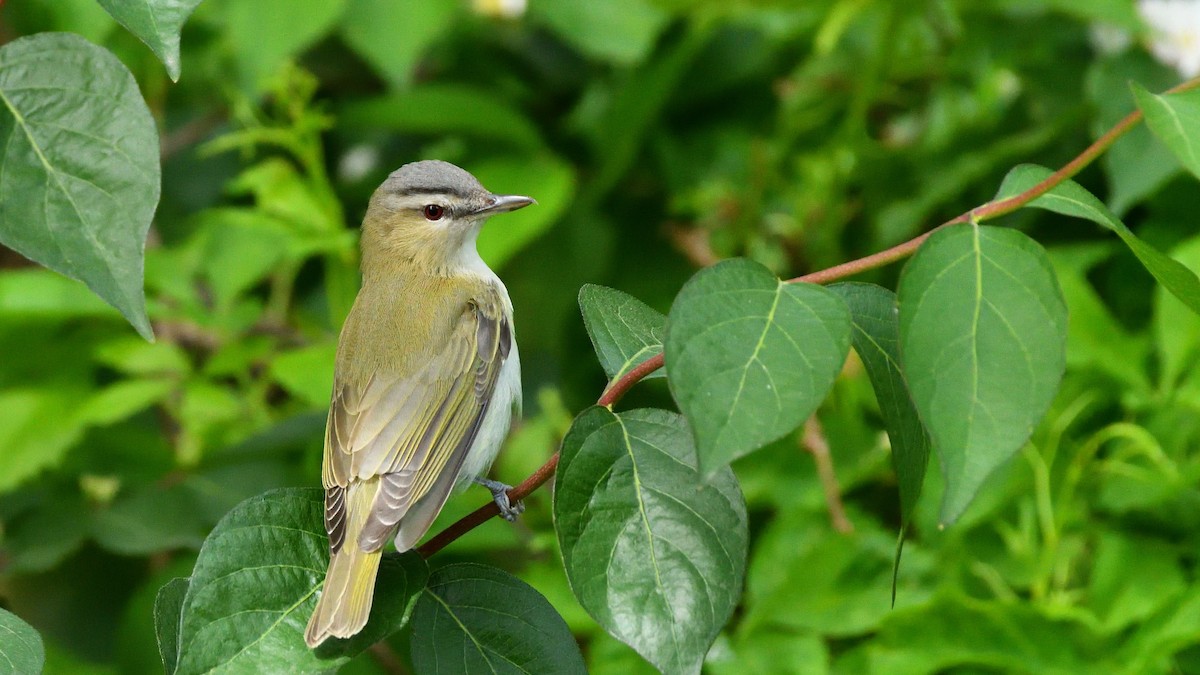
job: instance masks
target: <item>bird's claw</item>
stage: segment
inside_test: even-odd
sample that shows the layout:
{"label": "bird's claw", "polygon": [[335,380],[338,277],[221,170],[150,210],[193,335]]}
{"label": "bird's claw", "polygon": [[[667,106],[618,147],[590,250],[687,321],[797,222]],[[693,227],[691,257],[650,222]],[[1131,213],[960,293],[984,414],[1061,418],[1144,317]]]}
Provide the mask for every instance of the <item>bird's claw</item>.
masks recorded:
{"label": "bird's claw", "polygon": [[510,485],[484,478],[476,478],[477,483],[487,488],[492,494],[493,499],[498,508],[502,517],[509,522],[514,522],[518,516],[526,509],[522,501],[511,502],[507,493],[512,489]]}

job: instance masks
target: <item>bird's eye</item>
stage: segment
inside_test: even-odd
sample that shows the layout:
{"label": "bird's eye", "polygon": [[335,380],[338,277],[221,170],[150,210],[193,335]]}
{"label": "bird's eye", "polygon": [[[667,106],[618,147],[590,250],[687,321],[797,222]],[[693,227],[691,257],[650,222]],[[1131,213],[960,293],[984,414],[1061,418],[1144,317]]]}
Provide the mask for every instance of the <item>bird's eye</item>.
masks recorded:
{"label": "bird's eye", "polygon": [[443,206],[435,204],[429,204],[424,207],[423,212],[427,220],[434,221],[440,220],[444,216],[445,210]]}

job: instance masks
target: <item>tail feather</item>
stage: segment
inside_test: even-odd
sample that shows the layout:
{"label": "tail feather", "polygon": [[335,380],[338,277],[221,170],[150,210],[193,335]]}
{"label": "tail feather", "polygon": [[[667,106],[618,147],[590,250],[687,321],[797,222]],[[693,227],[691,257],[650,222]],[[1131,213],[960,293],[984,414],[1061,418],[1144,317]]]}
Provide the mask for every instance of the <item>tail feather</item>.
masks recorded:
{"label": "tail feather", "polygon": [[314,648],[329,637],[347,638],[356,634],[365,626],[370,612],[376,578],[383,550],[369,552],[361,551],[353,540],[347,542],[341,550],[333,555],[326,575],[323,591],[305,632],[305,640],[310,648]]}

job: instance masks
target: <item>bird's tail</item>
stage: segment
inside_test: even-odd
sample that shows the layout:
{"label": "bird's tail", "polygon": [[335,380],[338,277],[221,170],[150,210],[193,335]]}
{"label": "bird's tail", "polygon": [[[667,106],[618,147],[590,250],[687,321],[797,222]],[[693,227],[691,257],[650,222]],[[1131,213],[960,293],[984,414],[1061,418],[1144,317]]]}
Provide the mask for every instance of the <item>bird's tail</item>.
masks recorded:
{"label": "bird's tail", "polygon": [[359,507],[351,511],[348,531],[340,550],[333,554],[326,575],[323,590],[305,632],[305,640],[310,648],[314,648],[329,637],[348,638],[358,633],[366,624],[371,609],[376,578],[382,555],[382,547],[372,552],[363,551],[358,544],[358,532],[363,526],[367,509]]}

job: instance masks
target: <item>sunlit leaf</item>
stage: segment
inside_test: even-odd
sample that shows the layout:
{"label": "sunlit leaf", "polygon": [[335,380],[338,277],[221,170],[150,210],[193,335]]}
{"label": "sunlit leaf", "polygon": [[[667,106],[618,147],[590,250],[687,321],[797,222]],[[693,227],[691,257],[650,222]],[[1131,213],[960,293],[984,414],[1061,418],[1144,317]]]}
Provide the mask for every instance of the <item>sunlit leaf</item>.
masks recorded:
{"label": "sunlit leaf", "polygon": [[892,459],[900,493],[902,519],[906,524],[911,518],[923,485],[930,451],[930,440],[915,408],[900,364],[899,317],[894,293],[878,285],[859,283],[843,283],[829,286],[830,290],[841,296],[849,308],[853,323],[852,345],[862,360],[875,392],[891,443]]}
{"label": "sunlit leaf", "polygon": [[180,34],[182,27],[201,0],[97,0],[102,7],[120,23],[148,46],[165,66],[171,79],[177,81],[180,75]]}
{"label": "sunlit leaf", "polygon": [[579,647],[563,619],[544,597],[528,584],[497,568],[476,564],[463,563],[444,567],[433,572],[413,611],[412,649],[414,670],[420,674],[493,673],[587,673]]}
{"label": "sunlit leaf", "polygon": [[178,674],[186,674],[212,671],[312,673],[333,670],[356,654],[400,628],[405,623],[418,593],[425,583],[427,571],[423,560],[413,552],[403,556],[385,555],[379,573],[370,621],[360,634],[346,640],[329,640],[314,651],[307,647],[302,636],[323,582],[329,555],[323,520],[324,496],[320,489],[286,489],[269,492],[241,503],[222,519],[206,540],[197,561],[183,606],[180,626]]}
{"label": "sunlit leaf", "polygon": [[843,299],[824,288],[809,284],[785,284],[756,262],[735,258],[700,271],[681,289],[670,311],[665,346],[665,361],[671,392],[695,432],[701,469],[707,473],[796,429],[815,410],[830,389],[850,349],[851,319]]}
{"label": "sunlit leaf", "polygon": [[249,92],[262,92],[287,61],[311,45],[331,28],[344,9],[345,0],[256,0],[252,2],[232,2],[224,5],[222,15],[227,23],[228,36],[233,48],[242,87]]}
{"label": "sunlit leaf", "polygon": [[647,55],[659,33],[666,25],[669,16],[652,2],[645,0],[615,0],[605,3],[598,3],[587,0],[558,0],[554,2],[534,3],[531,9],[531,16],[547,24],[565,39],[587,54],[622,64],[630,64],[641,60]]}
{"label": "sunlit leaf", "polygon": [[272,362],[269,370],[272,378],[291,394],[313,407],[322,408],[328,407],[333,384],[333,373],[337,347],[336,341],[330,340],[278,354]]}
{"label": "sunlit leaf", "polygon": [[990,473],[1008,459],[1025,443],[1056,393],[1065,366],[1066,308],[1051,266],[1043,248],[1018,231],[963,223],[940,230],[929,237],[903,271],[898,292],[902,365],[915,404],[939,454],[945,485],[942,507],[942,522],[952,522],[961,514]]}
{"label": "sunlit leaf", "polygon": [[42,672],[44,661],[44,647],[39,633],[18,617],[10,612],[0,608],[0,675],[23,675]]}
{"label": "sunlit leaf", "polygon": [[[612,382],[646,360],[662,352],[666,321],[666,317],[634,297],[616,290],[602,286],[587,284],[581,288],[578,298],[584,323],[601,365]],[[666,374],[660,369],[646,377],[662,377]]]}
{"label": "sunlit leaf", "polygon": [[682,417],[668,411],[645,409],[616,414],[605,408],[593,407],[579,414],[563,443],[554,492],[555,521],[568,579],[579,602],[605,630],[629,645],[665,673],[698,673],[705,654],[741,596],[748,536],[745,504],[731,469],[721,466],[706,480],[697,473],[691,436]]}
{"label": "sunlit leaf", "polygon": [[[1064,215],[1090,220],[1116,233],[1151,274],[1168,290],[1196,313],[1200,315],[1200,280],[1194,272],[1140,239],[1096,197],[1074,181],[1067,180],[1029,203],[1029,207],[1041,208]],[[1034,165],[1021,165],[1011,170],[1005,178],[997,195],[998,199],[1019,194],[1050,176],[1053,172],[1046,168]]]}
{"label": "sunlit leaf", "polygon": [[159,144],[156,126],[131,74],[112,53],[72,34],[41,34],[16,39],[0,48],[0,136],[7,139],[0,154],[0,243],[43,265],[87,284],[95,293],[118,309],[145,338],[152,338],[143,291],[143,255],[146,237],[160,194]]}

